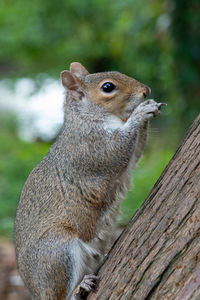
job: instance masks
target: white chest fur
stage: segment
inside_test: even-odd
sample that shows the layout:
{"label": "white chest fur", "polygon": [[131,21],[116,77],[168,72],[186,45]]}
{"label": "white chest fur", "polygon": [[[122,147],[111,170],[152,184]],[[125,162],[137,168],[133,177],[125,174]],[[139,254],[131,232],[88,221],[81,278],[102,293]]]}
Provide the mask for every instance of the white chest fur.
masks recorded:
{"label": "white chest fur", "polygon": [[122,127],[124,124],[122,120],[118,117],[114,115],[111,114],[105,118],[104,125],[103,125],[105,130],[109,132],[113,132],[114,130],[122,128]]}

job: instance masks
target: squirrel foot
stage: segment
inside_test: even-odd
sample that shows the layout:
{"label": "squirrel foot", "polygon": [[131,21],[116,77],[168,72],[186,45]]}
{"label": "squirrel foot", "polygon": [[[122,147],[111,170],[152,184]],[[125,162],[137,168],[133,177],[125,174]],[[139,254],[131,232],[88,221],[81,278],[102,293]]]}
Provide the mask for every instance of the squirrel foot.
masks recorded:
{"label": "squirrel foot", "polygon": [[79,285],[79,288],[76,294],[75,293],[71,299],[72,300],[83,300],[87,299],[87,297],[90,292],[95,290],[97,286],[99,279],[96,275],[92,275],[92,274],[90,275],[85,275],[83,279]]}

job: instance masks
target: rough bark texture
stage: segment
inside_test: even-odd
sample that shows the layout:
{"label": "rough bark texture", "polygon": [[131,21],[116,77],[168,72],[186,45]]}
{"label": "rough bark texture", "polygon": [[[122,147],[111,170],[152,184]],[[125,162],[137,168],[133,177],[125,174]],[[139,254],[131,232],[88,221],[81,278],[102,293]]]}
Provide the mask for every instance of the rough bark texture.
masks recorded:
{"label": "rough bark texture", "polygon": [[99,272],[100,280],[99,286],[96,292],[91,294],[87,299],[94,300],[119,300],[117,299],[126,300],[184,300],[189,299],[196,300],[200,300],[200,115],[198,116],[185,139],[155,185],[150,194],[142,206],[136,213],[112,249],[107,259]]}

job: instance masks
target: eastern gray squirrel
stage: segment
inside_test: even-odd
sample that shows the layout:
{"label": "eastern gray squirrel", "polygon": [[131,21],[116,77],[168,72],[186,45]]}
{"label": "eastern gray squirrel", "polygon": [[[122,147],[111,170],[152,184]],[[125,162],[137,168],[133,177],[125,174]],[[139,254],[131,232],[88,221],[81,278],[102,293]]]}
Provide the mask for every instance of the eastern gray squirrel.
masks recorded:
{"label": "eastern gray squirrel", "polygon": [[40,300],[83,299],[87,293],[95,287],[96,279],[95,273],[102,262],[111,242],[119,209],[120,203],[130,186],[132,171],[143,151],[146,140],[148,120],[159,114],[162,103],[158,103],[153,100],[144,100],[150,93],[150,89],[136,80],[118,72],[106,72],[91,74],[79,63],[75,62],[70,65],[70,71],[63,71],[61,75],[62,83],[67,92],[64,107],[64,124],[60,133],[49,152],[30,174],[23,188],[16,214],[15,229],[15,236],[16,254],[19,272],[33,299]]}

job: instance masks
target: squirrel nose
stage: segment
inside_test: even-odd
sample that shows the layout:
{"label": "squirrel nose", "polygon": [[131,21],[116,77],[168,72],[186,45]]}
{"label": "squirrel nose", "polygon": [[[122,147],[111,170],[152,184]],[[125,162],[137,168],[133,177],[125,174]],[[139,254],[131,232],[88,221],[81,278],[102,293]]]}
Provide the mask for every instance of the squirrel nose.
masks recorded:
{"label": "squirrel nose", "polygon": [[151,92],[151,89],[149,87],[145,86],[143,94],[144,98],[145,98],[149,96]]}

